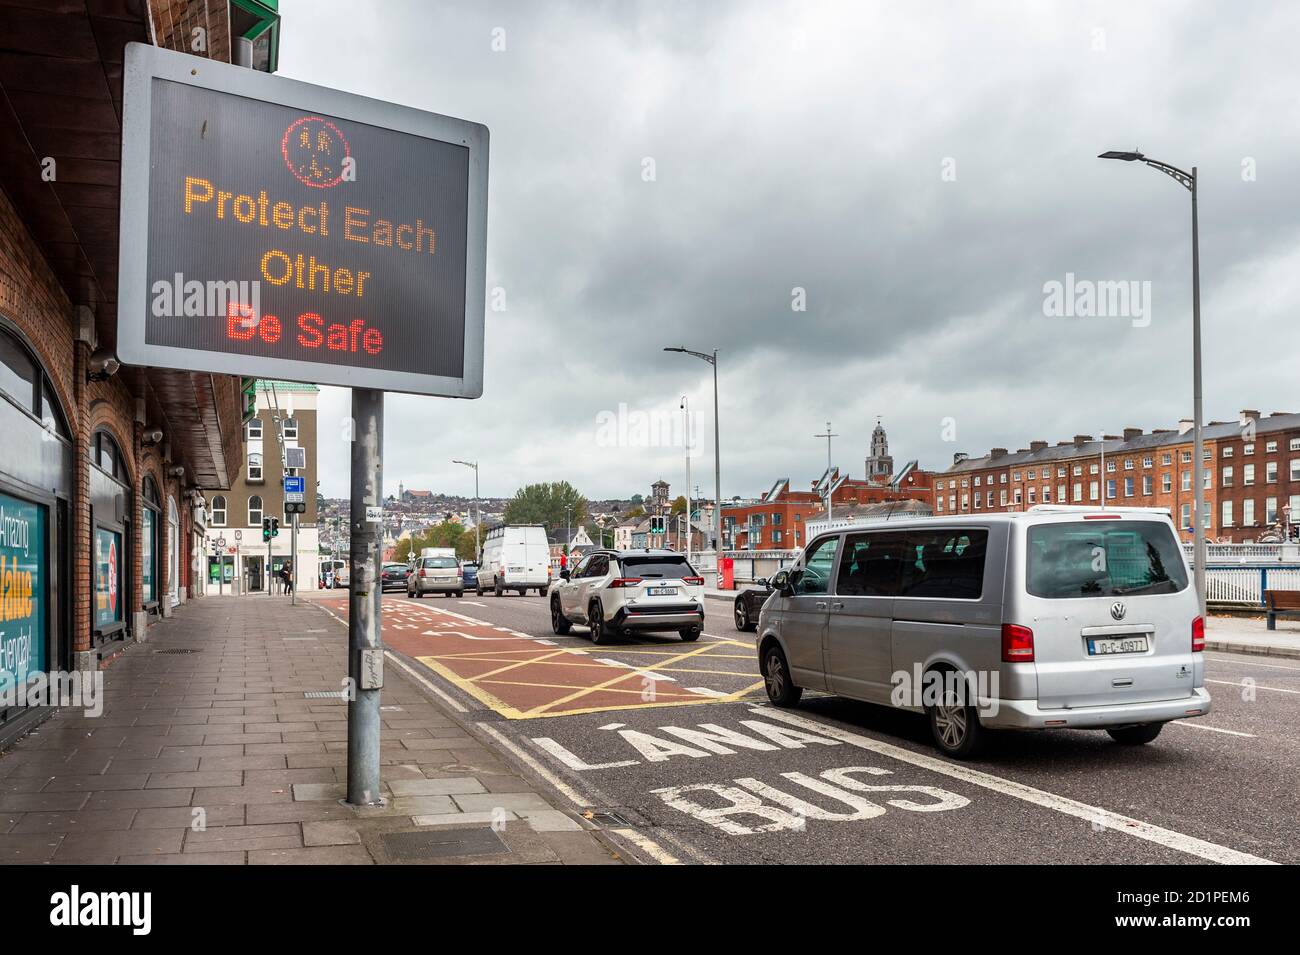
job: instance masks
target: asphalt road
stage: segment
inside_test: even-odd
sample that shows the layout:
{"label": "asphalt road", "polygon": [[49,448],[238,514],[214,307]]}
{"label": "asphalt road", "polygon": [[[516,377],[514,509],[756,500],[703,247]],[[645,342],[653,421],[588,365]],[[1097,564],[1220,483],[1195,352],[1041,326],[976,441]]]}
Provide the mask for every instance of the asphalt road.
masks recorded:
{"label": "asphalt road", "polygon": [[[697,644],[684,644],[674,635],[646,635],[594,648],[580,627],[564,638],[552,633],[546,601],[536,595],[411,601],[396,593],[385,597],[386,617],[436,621],[443,627],[481,625],[479,640],[524,638],[559,668],[548,686],[604,673],[614,666],[636,671],[618,705],[598,708],[555,715],[535,706],[528,714],[485,700],[479,676],[450,682],[439,665],[423,674],[462,710],[460,718],[531,766],[570,804],[631,841],[628,850],[648,861],[878,863],[1300,863],[1300,661],[1207,653],[1207,678],[1215,709],[1208,718],[1168,725],[1154,744],[1122,747],[1100,732],[999,733],[987,756],[966,764],[938,756],[920,716],[810,693],[796,710],[778,710],[765,703],[751,637],[733,630],[728,602],[710,599],[705,634]],[[508,681],[519,664],[497,662],[490,673],[503,692],[544,682],[537,677]],[[400,653],[409,665],[424,667],[408,642]]]}

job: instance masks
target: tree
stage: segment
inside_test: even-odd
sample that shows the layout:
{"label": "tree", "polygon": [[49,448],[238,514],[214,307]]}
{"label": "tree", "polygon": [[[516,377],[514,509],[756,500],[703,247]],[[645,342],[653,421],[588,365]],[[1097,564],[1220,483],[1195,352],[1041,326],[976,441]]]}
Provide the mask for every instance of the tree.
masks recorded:
{"label": "tree", "polygon": [[421,549],[428,547],[454,548],[458,558],[464,560],[477,559],[474,533],[465,529],[458,521],[444,521],[424,532],[399,541],[395,548],[393,558],[396,562],[405,562],[412,555],[418,555]]}
{"label": "tree", "polygon": [[634,494],[630,499],[630,503],[634,508],[639,507],[644,503],[644,499],[642,495],[638,494]]}
{"label": "tree", "polygon": [[631,508],[624,514],[624,518],[629,520],[638,519],[644,517],[646,513],[644,507],[638,504]]}
{"label": "tree", "polygon": [[671,505],[670,514],[674,516],[685,512],[688,506],[687,499],[683,496],[678,496]]}
{"label": "tree", "polygon": [[503,520],[508,524],[540,524],[551,529],[580,526],[585,522],[587,514],[587,501],[568,481],[532,484],[519,489],[506,506]]}

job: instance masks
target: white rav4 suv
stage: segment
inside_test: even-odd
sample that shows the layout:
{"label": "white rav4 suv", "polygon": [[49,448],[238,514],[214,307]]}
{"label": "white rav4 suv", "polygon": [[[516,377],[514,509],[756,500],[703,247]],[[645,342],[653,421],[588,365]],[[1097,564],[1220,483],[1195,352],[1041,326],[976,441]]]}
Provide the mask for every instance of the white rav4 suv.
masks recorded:
{"label": "white rav4 suv", "polygon": [[567,634],[574,623],[588,626],[593,643],[604,644],[622,631],[658,631],[677,630],[684,641],[696,641],[702,631],[704,616],[703,580],[680,553],[661,550],[598,550],[585,557],[575,569],[562,571],[559,580],[552,583],[548,594],[553,628],[556,634]]}

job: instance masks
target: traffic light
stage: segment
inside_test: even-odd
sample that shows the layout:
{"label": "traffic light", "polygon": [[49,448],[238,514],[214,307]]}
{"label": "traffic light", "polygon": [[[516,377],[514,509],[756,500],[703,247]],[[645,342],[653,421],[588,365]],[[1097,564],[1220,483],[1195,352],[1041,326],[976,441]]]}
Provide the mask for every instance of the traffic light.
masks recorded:
{"label": "traffic light", "polygon": [[242,409],[242,423],[246,423],[257,415],[257,395],[256,378],[242,377],[241,382]]}
{"label": "traffic light", "polygon": [[267,517],[262,521],[263,539],[264,542],[271,540],[272,534],[272,518]]}
{"label": "traffic light", "polygon": [[273,516],[270,520],[270,536],[273,538],[278,536],[279,526],[279,519]]}

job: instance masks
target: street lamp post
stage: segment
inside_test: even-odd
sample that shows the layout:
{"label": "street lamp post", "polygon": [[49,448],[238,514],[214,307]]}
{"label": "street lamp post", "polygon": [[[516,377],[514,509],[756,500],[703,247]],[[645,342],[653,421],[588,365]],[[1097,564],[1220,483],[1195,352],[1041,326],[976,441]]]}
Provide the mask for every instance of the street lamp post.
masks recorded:
{"label": "street lamp post", "polygon": [[479,501],[479,466],[477,461],[471,462],[460,460],[453,460],[453,463],[461,464],[473,469],[475,477],[475,535],[476,539],[475,560],[479,560],[480,550],[480,541],[481,511]]}
{"label": "street lamp post", "polygon": [[827,457],[826,488],[826,506],[828,527],[833,518],[832,507],[833,480],[831,476],[832,462],[831,439],[838,435],[831,433],[831,424],[828,420],[826,427],[826,432],[813,436],[817,438],[825,438],[827,442]]}
{"label": "street lamp post", "polygon": [[1202,417],[1202,375],[1199,279],[1198,180],[1197,167],[1193,166],[1190,173],[1169,164],[1149,158],[1137,151],[1110,151],[1100,154],[1099,158],[1130,162],[1139,161],[1171,177],[1190,192],[1192,221],[1193,379],[1193,425],[1194,431],[1193,476],[1194,503],[1193,508],[1194,576],[1201,616],[1205,614],[1206,590],[1206,557],[1204,491],[1204,463]]}
{"label": "street lamp post", "polygon": [[691,471],[690,467],[691,449],[690,429],[688,401],[687,396],[682,396],[681,403],[681,409],[683,413],[684,435],[684,442],[686,446],[686,551],[687,563],[691,561],[692,542],[691,511]]}
{"label": "street lamp post", "polygon": [[717,360],[717,348],[711,354],[691,350],[681,347],[665,347],[663,351],[687,354],[707,362],[713,367],[714,400],[715,462],[715,540],[714,545],[719,571],[721,567],[722,542],[722,506],[720,476],[720,437]]}

